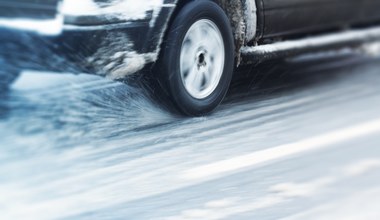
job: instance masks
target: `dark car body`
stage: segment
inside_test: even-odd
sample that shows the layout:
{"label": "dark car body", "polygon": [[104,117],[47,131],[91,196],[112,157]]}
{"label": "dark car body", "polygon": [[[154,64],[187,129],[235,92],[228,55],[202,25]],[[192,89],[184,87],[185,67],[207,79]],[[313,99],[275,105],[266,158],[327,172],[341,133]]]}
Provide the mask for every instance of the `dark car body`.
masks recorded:
{"label": "dark car body", "polygon": [[[23,0],[15,2],[14,0],[0,0],[0,16],[2,20],[12,18],[23,18],[41,20],[63,18],[64,23],[60,34],[47,34],[39,32],[14,30],[5,25],[0,31],[1,48],[0,56],[4,64],[9,64],[16,68],[58,71],[85,72],[108,76],[114,79],[119,79],[139,71],[148,64],[153,63],[158,59],[162,43],[171,21],[181,7],[187,4],[188,0],[137,1],[127,0],[67,0],[63,2],[58,0]],[[307,35],[338,32],[344,29],[370,26],[378,24],[380,20],[380,0],[238,0],[234,1],[222,0],[216,0],[230,19],[231,25],[234,33],[237,63],[240,64],[241,48],[248,46],[264,45],[288,39],[300,39]],[[75,8],[76,3],[80,9],[83,2],[91,3],[91,7],[97,7],[98,12],[78,10],[72,13],[68,8]],[[127,15],[137,11],[120,9],[136,8],[141,11],[134,16]]]}
{"label": "dark car body", "polygon": [[380,5],[380,1],[374,0],[289,0],[261,0],[262,2],[263,19],[262,36],[265,37],[282,36],[291,34],[316,32],[324,30],[332,30],[338,28],[362,25],[374,22],[379,21],[380,17],[379,9]]}
{"label": "dark car body", "polygon": [[[78,12],[72,13],[64,9],[69,4],[75,4],[75,1],[43,0],[22,0],[16,2],[12,0],[0,0],[0,18],[24,18],[48,19],[57,16],[64,16],[64,23],[61,34],[54,36],[47,36],[30,32],[22,32],[3,28],[0,34],[2,44],[2,60],[20,68],[43,69],[57,71],[89,72],[101,75],[107,75],[112,78],[122,78],[141,69],[147,64],[155,62],[159,54],[161,44],[165,36],[166,30],[176,12],[188,1],[174,0],[151,1],[153,6],[148,3],[138,3],[134,1],[85,0],[107,13],[86,13],[85,8],[82,14]],[[238,59],[241,48],[248,45],[258,45],[285,39],[292,39],[311,34],[316,34],[329,31],[338,31],[344,28],[376,24],[380,21],[380,0],[263,0],[243,0],[231,1],[217,0],[216,2],[223,8],[230,19],[234,33]],[[112,12],[106,9],[112,7],[117,8],[119,3],[122,8],[129,4],[142,4],[146,6],[145,15],[135,18],[121,15],[121,11]],[[11,50],[17,50],[26,51],[21,55],[9,56]]]}

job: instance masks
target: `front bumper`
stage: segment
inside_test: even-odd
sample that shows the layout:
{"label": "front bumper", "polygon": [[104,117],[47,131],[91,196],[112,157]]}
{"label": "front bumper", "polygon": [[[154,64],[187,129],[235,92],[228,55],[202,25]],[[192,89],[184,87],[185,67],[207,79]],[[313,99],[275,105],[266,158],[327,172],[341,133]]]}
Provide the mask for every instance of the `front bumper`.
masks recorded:
{"label": "front bumper", "polygon": [[0,58],[1,68],[23,69],[62,72],[80,73],[84,72],[107,76],[107,72],[124,62],[123,57],[133,54],[138,55],[145,54],[149,54],[147,42],[147,34],[150,31],[149,22],[144,21],[129,23],[124,23],[102,26],[103,25],[93,26],[64,26],[62,33],[58,35],[43,35],[36,32],[4,28],[0,28]]}

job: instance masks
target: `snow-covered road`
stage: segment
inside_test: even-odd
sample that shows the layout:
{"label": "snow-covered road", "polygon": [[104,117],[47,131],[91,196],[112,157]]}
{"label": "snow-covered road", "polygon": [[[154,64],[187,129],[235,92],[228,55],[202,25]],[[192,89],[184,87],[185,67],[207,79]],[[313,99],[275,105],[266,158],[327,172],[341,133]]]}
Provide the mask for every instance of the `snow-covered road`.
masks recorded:
{"label": "snow-covered road", "polygon": [[[380,80],[380,59],[344,53],[339,55],[327,53],[319,56],[306,56],[281,63],[266,63],[256,67],[242,68],[237,74],[226,101],[213,115],[200,118],[180,118],[168,113],[149,99],[141,88],[114,82],[93,76],[54,75],[26,72],[14,85],[10,93],[0,99],[0,219],[186,219],[248,219],[284,219],[289,220],[322,219],[380,220]],[[259,74],[253,76],[251,68]]]}

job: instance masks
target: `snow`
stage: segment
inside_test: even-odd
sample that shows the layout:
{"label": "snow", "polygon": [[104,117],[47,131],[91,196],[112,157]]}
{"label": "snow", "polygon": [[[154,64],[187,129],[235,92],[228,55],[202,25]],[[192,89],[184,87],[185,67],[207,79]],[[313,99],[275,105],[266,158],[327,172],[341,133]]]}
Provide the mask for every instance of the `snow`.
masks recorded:
{"label": "snow", "polygon": [[[380,88],[379,62],[353,64],[338,56],[334,59],[318,59],[289,64],[279,63],[277,68],[256,67],[255,71],[269,70],[262,76],[248,77],[250,70],[241,73],[248,74],[238,81],[239,90],[233,90],[229,100],[213,115],[192,119],[176,118],[160,108],[146,96],[143,90],[128,84],[114,83],[95,76],[67,76],[47,74],[45,78],[25,73],[8,96],[0,101],[2,105],[9,107],[0,122],[0,205],[0,219],[54,219],[169,219],[211,219],[219,217],[226,219],[281,219],[289,215],[296,215],[288,220],[323,219],[380,219],[367,217],[371,214],[378,218],[380,192],[379,185],[380,173],[376,161],[380,159],[379,134],[345,142],[319,151],[310,152],[270,162],[259,168],[254,167],[212,180],[206,179],[190,180],[178,178],[184,171],[210,163],[249,154],[284,144],[307,139],[325,133],[379,118]],[[57,77],[51,85],[47,85],[51,77]],[[28,83],[33,89],[21,90]],[[270,75],[265,82],[259,81]],[[333,176],[336,181],[328,181]]]}
{"label": "snow", "polygon": [[57,35],[61,33],[63,29],[63,18],[62,16],[58,16],[54,19],[48,20],[26,19],[0,19],[0,26],[8,28],[31,31],[46,35]]}
{"label": "snow", "polygon": [[368,44],[363,45],[360,49],[363,53],[372,57],[379,57],[380,55],[380,41],[376,42]]}
{"label": "snow", "polygon": [[[325,35],[313,37],[306,38],[298,40],[291,40],[270,44],[266,44],[258,46],[252,47],[243,47],[241,50],[242,54],[246,56],[254,57],[265,55],[278,55],[277,53],[294,51],[305,50],[310,51],[314,49],[318,49],[324,46],[328,46],[341,45],[344,43],[357,42],[367,43],[376,42],[380,40],[380,27],[372,27],[372,28],[352,30],[339,33],[333,33]],[[379,50],[377,46],[371,45],[369,53],[374,53]],[[342,48],[347,47],[343,45]]]}
{"label": "snow", "polygon": [[245,13],[244,13],[246,20],[246,42],[250,42],[252,40],[256,37],[257,23],[257,13],[256,1],[254,0],[248,0],[246,1],[245,2]]}

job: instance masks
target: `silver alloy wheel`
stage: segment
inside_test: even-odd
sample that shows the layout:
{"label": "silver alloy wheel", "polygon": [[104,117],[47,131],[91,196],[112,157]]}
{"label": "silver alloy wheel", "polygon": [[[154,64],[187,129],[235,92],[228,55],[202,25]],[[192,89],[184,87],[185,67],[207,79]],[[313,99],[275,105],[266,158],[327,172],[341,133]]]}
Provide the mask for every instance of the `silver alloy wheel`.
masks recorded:
{"label": "silver alloy wheel", "polygon": [[219,29],[215,23],[208,19],[201,19],[192,25],[186,34],[182,44],[180,58],[180,68],[181,78],[185,88],[192,97],[196,99],[205,99],[213,93],[217,87],[221,79],[224,70],[225,58],[225,47],[222,35]]}

